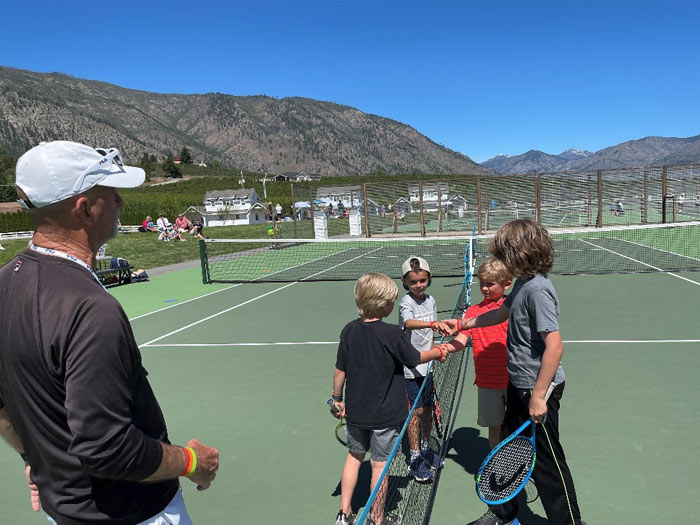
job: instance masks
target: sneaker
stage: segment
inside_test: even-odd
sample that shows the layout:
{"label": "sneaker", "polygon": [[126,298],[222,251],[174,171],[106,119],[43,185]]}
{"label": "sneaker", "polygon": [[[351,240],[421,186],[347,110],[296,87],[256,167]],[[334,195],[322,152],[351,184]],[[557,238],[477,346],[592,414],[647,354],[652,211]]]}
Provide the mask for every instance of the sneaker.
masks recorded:
{"label": "sneaker", "polygon": [[417,482],[428,482],[428,483],[433,481],[433,474],[429,467],[426,464],[424,460],[421,456],[417,456],[409,465],[408,470]]}
{"label": "sneaker", "polygon": [[424,451],[421,451],[421,456],[431,469],[436,470],[443,468],[444,464],[444,460],[435,452],[432,449],[428,448]]}
{"label": "sneaker", "polygon": [[[403,525],[403,518],[400,514],[396,513],[387,513],[380,525]],[[371,517],[368,517],[366,521],[367,525],[377,525]]]}
{"label": "sneaker", "polygon": [[469,523],[466,525],[509,525],[513,524],[515,520],[503,520],[497,517],[489,508],[486,513],[476,520]]}
{"label": "sneaker", "polygon": [[338,514],[337,512],[336,518],[335,525],[353,525],[355,522],[355,514],[351,513],[349,516],[344,513],[342,509],[339,509]]}

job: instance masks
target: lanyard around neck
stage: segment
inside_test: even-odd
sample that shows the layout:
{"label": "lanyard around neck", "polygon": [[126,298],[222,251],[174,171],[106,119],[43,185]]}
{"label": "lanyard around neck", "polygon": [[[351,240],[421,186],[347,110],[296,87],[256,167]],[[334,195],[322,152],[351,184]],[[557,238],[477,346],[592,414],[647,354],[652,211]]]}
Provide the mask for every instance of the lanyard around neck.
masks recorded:
{"label": "lanyard around neck", "polygon": [[28,247],[34,251],[47,255],[58,257],[74,262],[88,270],[90,273],[106,292],[106,289],[100,280],[93,267],[80,259],[68,253],[58,250],[35,245],[31,240]]}

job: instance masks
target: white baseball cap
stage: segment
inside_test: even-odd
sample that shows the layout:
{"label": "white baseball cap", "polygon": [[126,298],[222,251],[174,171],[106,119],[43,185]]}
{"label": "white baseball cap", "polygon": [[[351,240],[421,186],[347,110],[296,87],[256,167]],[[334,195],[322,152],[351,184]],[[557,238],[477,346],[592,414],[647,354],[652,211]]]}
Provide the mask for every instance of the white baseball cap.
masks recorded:
{"label": "white baseball cap", "polygon": [[419,264],[419,270],[423,270],[430,273],[430,269],[429,265],[425,259],[417,256],[411,256],[403,263],[402,268],[402,276],[404,276],[408,273],[412,271],[411,265],[411,261],[415,259]]}
{"label": "white baseball cap", "polygon": [[118,188],[131,188],[141,185],[145,179],[145,172],[141,168],[125,166],[118,150],[114,148],[95,148],[70,141],[55,141],[41,143],[28,151],[18,159],[16,167],[16,184],[26,195],[30,203],[20,199],[19,204],[26,208],[47,206],[84,192],[96,185]]}

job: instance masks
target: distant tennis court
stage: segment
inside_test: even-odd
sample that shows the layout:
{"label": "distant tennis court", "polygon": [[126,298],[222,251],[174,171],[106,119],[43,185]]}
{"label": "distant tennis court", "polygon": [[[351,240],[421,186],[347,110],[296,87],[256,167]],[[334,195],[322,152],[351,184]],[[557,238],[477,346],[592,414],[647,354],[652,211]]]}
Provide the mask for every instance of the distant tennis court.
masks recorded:
{"label": "distant tennis court", "polygon": [[[333,437],[335,422],[324,405],[329,393],[339,332],[356,314],[350,281],[202,285],[199,268],[154,277],[151,281],[111,290],[128,312],[152,384],[165,413],[172,442],[182,445],[193,436],[221,451],[221,468],[211,490],[199,493],[189,481],[183,481],[188,507],[196,523],[268,524],[279,523],[330,524],[338,508],[340,472],[346,452]],[[562,307],[561,321],[567,382],[560,415],[562,438],[576,485],[583,518],[590,523],[694,522],[700,518],[693,504],[700,490],[700,458],[692,447],[700,430],[700,409],[695,401],[700,391],[700,326],[697,319],[700,272],[553,276]],[[473,476],[488,450],[486,433],[476,425],[476,394],[470,361],[467,382],[431,519],[434,524],[467,523],[485,510],[475,493]],[[44,516],[31,514],[21,461],[7,446],[1,446],[0,465],[5,479],[0,497],[3,524],[46,523]],[[429,291],[436,298],[439,310],[451,310],[462,279],[446,277],[435,279]],[[525,525],[547,524],[539,500],[523,508],[520,518]],[[369,465],[362,469],[354,502],[362,505],[369,494]],[[473,301],[482,299],[475,288]],[[389,320],[397,323],[396,311]]]}

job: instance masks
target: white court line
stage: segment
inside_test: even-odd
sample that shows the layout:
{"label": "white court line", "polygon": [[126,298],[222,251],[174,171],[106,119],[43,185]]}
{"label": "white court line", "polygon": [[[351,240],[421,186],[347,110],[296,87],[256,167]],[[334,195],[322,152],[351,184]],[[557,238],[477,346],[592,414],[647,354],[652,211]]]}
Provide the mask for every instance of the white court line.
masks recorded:
{"label": "white court line", "polygon": [[623,258],[627,259],[647,267],[651,268],[660,272],[686,281],[696,285],[700,286],[700,282],[695,281],[672,272],[667,272],[660,268],[654,266],[635,259],[633,258],[595,244],[581,238],[580,241]]}
{"label": "white court line", "polygon": [[[226,291],[247,283],[238,283],[233,285],[184,301],[150,312],[128,319],[130,322],[153,314],[161,312],[180,305],[189,303],[196,300],[204,298],[223,291]],[[343,252],[337,252],[311,261],[305,262],[295,266],[253,279],[253,281],[279,273],[314,262]],[[347,249],[342,251],[348,251]]]}
{"label": "white court line", "polygon": [[[334,341],[317,341],[295,342],[260,342],[238,343],[202,343],[154,344],[149,344],[148,347],[239,347],[262,346],[298,346],[321,345],[338,345],[338,340]],[[564,340],[563,344],[629,344],[652,343],[700,343],[700,339],[649,339],[643,340]]]}
{"label": "white court line", "polygon": [[193,301],[204,298],[223,291],[229,290],[236,287],[240,286],[244,283],[239,283],[215,291],[180,302],[161,308],[157,310],[140,315],[129,319],[130,322],[153,314],[161,312],[180,305],[186,304]]}
{"label": "white court line", "polygon": [[[139,347],[144,347],[149,346],[158,341],[204,322],[223,314],[241,307],[259,299],[280,291],[306,280],[358,259],[367,255],[368,254],[362,254],[362,255],[318,272],[299,281],[292,282],[281,287],[238,304],[217,313],[204,318],[179,328],[143,344],[139,345]],[[381,247],[373,250],[369,254],[382,248]]]}

